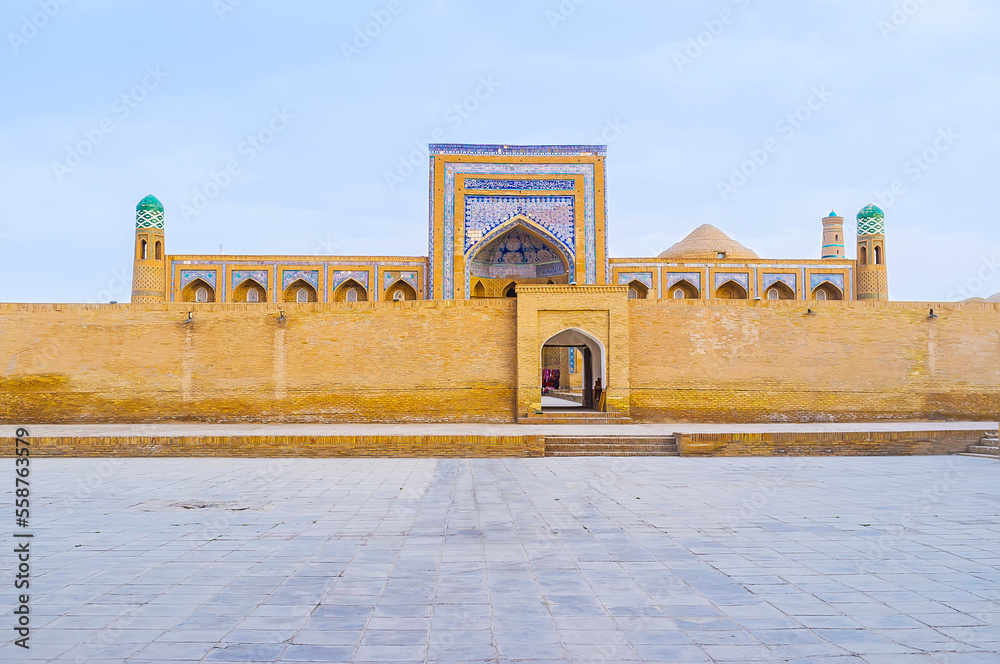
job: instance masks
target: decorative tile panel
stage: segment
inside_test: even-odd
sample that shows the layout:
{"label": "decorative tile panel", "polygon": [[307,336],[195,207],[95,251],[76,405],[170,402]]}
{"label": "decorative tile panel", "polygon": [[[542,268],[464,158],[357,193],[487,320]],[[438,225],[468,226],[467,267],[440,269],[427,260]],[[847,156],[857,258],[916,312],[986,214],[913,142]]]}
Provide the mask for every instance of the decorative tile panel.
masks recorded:
{"label": "decorative tile panel", "polygon": [[690,273],[668,273],[667,280],[667,291],[681,281],[685,280],[692,284],[701,292],[701,273],[692,272]]}
{"label": "decorative tile panel", "polygon": [[164,214],[162,210],[145,209],[137,211],[136,220],[136,229],[155,229],[164,230]]}
{"label": "decorative tile panel", "polygon": [[319,288],[319,270],[284,270],[282,278],[282,290],[286,289],[291,284],[300,279],[313,286],[318,292]]}
{"label": "decorative tile panel", "polygon": [[532,146],[488,145],[472,144],[429,144],[429,151],[431,155],[469,155],[532,156],[582,156],[587,155],[606,156],[607,150],[607,145],[578,145]]}
{"label": "decorative tile panel", "polygon": [[[584,175],[584,243],[585,283],[596,283],[596,246],[595,169],[594,164],[505,164],[483,163],[451,163],[446,165],[445,174],[444,211],[441,226],[443,230],[442,285],[444,299],[454,299],[455,219],[455,176],[459,174],[520,175],[526,174],[555,175]],[[436,225],[432,211],[432,227]],[[430,195],[434,196],[433,180]],[[487,151],[482,154],[495,154]]]}
{"label": "decorative tile panel", "polygon": [[844,275],[842,274],[814,274],[810,274],[810,291],[814,290],[824,282],[828,282],[838,287],[842,292],[846,292],[845,286]]}
{"label": "decorative tile panel", "polygon": [[[428,286],[427,297],[432,299],[435,293],[434,288],[435,262],[434,264],[435,246],[434,236],[435,234],[434,213],[435,197],[434,192],[435,180],[436,160],[433,154],[429,157],[430,173],[428,199],[428,233],[429,245],[427,270],[426,270]],[[446,292],[444,296],[446,300],[448,296]]]}
{"label": "decorative tile panel", "polygon": [[653,289],[653,276],[651,272],[623,272],[618,274],[618,285],[624,285],[634,281],[638,281],[643,284],[649,289]]}
{"label": "decorative tile panel", "polygon": [[189,283],[197,279],[201,279],[210,285],[215,290],[217,286],[217,270],[182,270],[180,274],[180,286],[182,291]]}
{"label": "decorative tile panel", "polygon": [[383,273],[383,291],[389,288],[394,283],[399,280],[402,280],[411,286],[416,290],[419,290],[417,283],[417,272],[408,272],[388,271]]}
{"label": "decorative tile panel", "polygon": [[793,274],[769,274],[765,273],[762,278],[763,280],[763,289],[765,291],[779,281],[791,289],[793,293],[797,293],[797,275]]}
{"label": "decorative tile panel", "polygon": [[368,270],[356,270],[352,271],[338,270],[333,271],[333,282],[332,286],[334,291],[347,280],[354,280],[363,286],[366,290],[369,290],[368,286],[369,280],[369,274]]}
{"label": "decorative tile panel", "polygon": [[716,273],[715,275],[715,289],[717,289],[723,284],[728,281],[732,281],[741,285],[748,293],[750,292],[749,283],[749,273]]}
{"label": "decorative tile panel", "polygon": [[555,191],[573,191],[575,187],[575,180],[549,180],[527,179],[466,179],[465,184],[465,190],[510,190]]}
{"label": "decorative tile panel", "polygon": [[269,275],[267,270],[234,270],[232,273],[232,287],[237,289],[245,280],[252,279],[262,286],[266,289],[269,287],[268,280]]}
{"label": "decorative tile panel", "polygon": [[541,196],[535,197],[485,196],[465,196],[465,252],[471,248],[493,229],[516,216],[522,215],[526,216],[560,240],[572,251],[575,241],[575,197]]}

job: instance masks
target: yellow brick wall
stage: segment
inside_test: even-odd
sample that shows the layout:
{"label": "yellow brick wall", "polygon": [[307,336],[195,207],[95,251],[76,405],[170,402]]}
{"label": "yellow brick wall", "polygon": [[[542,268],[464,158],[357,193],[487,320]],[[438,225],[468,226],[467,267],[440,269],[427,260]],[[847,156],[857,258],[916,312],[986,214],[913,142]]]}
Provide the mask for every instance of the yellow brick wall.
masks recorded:
{"label": "yellow brick wall", "polygon": [[[11,423],[106,421],[155,421],[160,419],[327,421],[436,421],[509,422],[514,420],[515,372],[515,304],[510,300],[470,302],[427,302],[289,305],[187,304],[137,305],[0,305],[0,327],[4,342],[0,348],[0,420]],[[286,322],[278,323],[279,311],[285,312]],[[193,323],[183,322],[192,310]]]}
{"label": "yellow brick wall", "polygon": [[[763,421],[901,419],[995,419],[1000,411],[1000,304],[916,304],[889,302],[755,302],[626,300],[622,287],[565,287],[565,294],[545,287],[529,287],[514,300],[252,305],[220,304],[76,305],[0,304],[0,421],[7,423],[190,420],[217,421],[399,421],[511,422],[534,409],[540,399],[541,343],[559,330],[576,326],[598,337],[608,350],[609,406],[639,421]],[[939,318],[927,317],[933,305]],[[183,323],[189,310],[194,322]]]}
{"label": "yellow brick wall", "polygon": [[[298,457],[325,458],[348,457],[439,457],[487,458],[510,457],[540,457],[545,455],[545,439],[536,435],[491,436],[460,435],[456,436],[387,435],[377,436],[261,436],[238,435],[234,436],[126,437],[30,437],[32,456],[39,457]],[[1,439],[0,457],[11,457],[15,448],[12,438]]]}
{"label": "yellow brick wall", "polygon": [[[638,300],[630,301],[631,417],[639,421],[800,421],[891,419],[996,419],[1000,409],[1000,306],[992,304],[931,304],[888,302],[752,302]],[[931,306],[939,317],[928,317]]]}

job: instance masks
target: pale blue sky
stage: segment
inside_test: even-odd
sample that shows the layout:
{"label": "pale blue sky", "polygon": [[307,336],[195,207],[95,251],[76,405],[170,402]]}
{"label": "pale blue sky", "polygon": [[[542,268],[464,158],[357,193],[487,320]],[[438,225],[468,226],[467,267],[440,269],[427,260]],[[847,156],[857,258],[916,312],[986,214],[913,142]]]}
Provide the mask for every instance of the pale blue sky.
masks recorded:
{"label": "pale blue sky", "polygon": [[[886,208],[891,295],[896,300],[958,300],[958,288],[977,288],[977,272],[987,279],[972,296],[1000,292],[1000,256],[1000,229],[994,219],[1000,108],[1000,8],[994,0],[887,0],[657,2],[580,0],[481,2],[450,0],[323,2],[239,0],[7,0],[0,9],[0,301],[128,301],[136,202],[151,192],[166,204],[168,253],[225,253],[427,255],[427,167],[422,155],[414,172],[390,189],[385,176],[438,129],[446,142],[528,144],[609,142],[609,232],[612,257],[654,256],[702,223],[713,223],[766,258],[819,258],[822,217],[832,208],[849,219],[848,254],[853,257],[853,215],[898,180],[905,192]],[[197,215],[181,213],[230,161],[237,161],[240,173]],[[741,187],[719,194],[735,168],[766,145],[777,149]],[[345,57],[344,48],[370,20],[374,11],[387,23],[370,43]],[[243,142],[272,123],[280,130],[261,151]],[[466,118],[451,110],[477,91],[482,99]],[[814,106],[796,126],[778,123],[808,102]],[[69,147],[100,141],[77,165]],[[910,159],[927,151],[935,163],[916,167]]]}

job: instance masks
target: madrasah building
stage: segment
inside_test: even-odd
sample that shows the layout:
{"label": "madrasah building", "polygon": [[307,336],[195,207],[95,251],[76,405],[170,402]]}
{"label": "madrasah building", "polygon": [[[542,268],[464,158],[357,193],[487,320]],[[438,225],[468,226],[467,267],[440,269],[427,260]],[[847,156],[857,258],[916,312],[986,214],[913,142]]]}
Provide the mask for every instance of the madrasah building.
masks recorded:
{"label": "madrasah building", "polygon": [[888,300],[884,213],[871,204],[857,214],[857,258],[846,257],[843,218],[832,212],[823,221],[819,259],[765,259],[709,224],[701,225],[682,240],[656,257],[612,258],[608,256],[606,146],[430,145],[429,238],[428,256],[311,256],[171,254],[167,252],[164,206],[153,196],[146,196],[137,206],[132,303],[316,303],[418,300],[460,300],[516,297],[518,285],[626,285],[629,299]]}
{"label": "madrasah building", "polygon": [[995,418],[1000,348],[995,342],[998,303],[889,302],[883,211],[868,205],[857,215],[857,248],[847,255],[842,217],[832,213],[816,225],[817,254],[803,259],[765,259],[712,226],[704,225],[656,257],[609,257],[605,146],[431,145],[429,167],[429,241],[426,256],[203,255],[168,252],[163,204],[149,196],[138,204],[132,305],[104,305],[8,307],[10,374],[30,386],[0,405],[32,421],[81,421],[100,412],[127,421],[466,422],[593,423],[709,421],[807,421]]}

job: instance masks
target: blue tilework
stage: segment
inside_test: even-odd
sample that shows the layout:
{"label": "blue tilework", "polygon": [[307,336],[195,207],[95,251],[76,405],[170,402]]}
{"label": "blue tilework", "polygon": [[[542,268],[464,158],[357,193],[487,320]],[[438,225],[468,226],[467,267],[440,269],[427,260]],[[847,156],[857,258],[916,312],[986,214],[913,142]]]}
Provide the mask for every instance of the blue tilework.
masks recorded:
{"label": "blue tilework", "polygon": [[319,290],[319,270],[287,270],[283,272],[282,283],[282,290],[286,289],[289,285],[300,279],[312,285],[315,289]]}
{"label": "blue tilework", "polygon": [[402,280],[406,283],[412,286],[415,290],[419,290],[417,284],[417,272],[409,272],[387,271],[383,273],[383,291],[388,289],[392,284],[399,280]]}
{"label": "blue tilework", "polygon": [[482,237],[505,222],[519,215],[524,215],[552,234],[570,248],[575,247],[575,197],[556,197],[465,196],[465,251],[469,250],[476,242],[471,236],[473,231],[478,231]]}
{"label": "blue tilework", "polygon": [[215,290],[217,286],[217,270],[182,270],[180,274],[180,281],[182,290],[191,282],[197,279],[201,279],[210,285]]}
{"label": "blue tilework", "polygon": [[690,273],[669,273],[667,279],[667,288],[668,290],[682,280],[686,280],[694,286],[701,292],[701,273],[692,272]]}
{"label": "blue tilework", "polygon": [[[501,164],[453,163],[447,165],[445,173],[444,216],[442,223],[444,237],[443,274],[442,282],[444,299],[453,299],[454,277],[454,265],[455,175],[460,174],[500,174],[583,175],[585,183],[584,192],[585,209],[584,214],[584,229],[585,283],[591,284],[596,283],[596,246],[595,177],[593,164]],[[575,263],[575,253],[571,264]]]}
{"label": "blue tilework", "polygon": [[575,180],[502,179],[467,179],[464,186],[468,190],[517,190],[560,191],[564,190],[571,191],[575,190]]}
{"label": "blue tilework", "polygon": [[607,156],[607,145],[584,145],[566,146],[562,145],[544,146],[481,145],[477,144],[429,144],[429,151],[430,155],[489,155],[512,156],[584,156],[588,155]]}
{"label": "blue tilework", "polygon": [[843,274],[810,274],[810,290],[814,290],[824,282],[828,282],[838,287],[843,292],[845,292],[845,284]]}
{"label": "blue tilework", "polygon": [[715,273],[715,289],[717,289],[723,284],[728,281],[732,281],[741,285],[749,293],[749,273]]}
{"label": "blue tilework", "polygon": [[232,280],[233,288],[237,287],[247,280],[251,278],[266,289],[269,287],[268,280],[269,275],[267,270],[250,270],[240,271],[234,270],[232,273]]}
{"label": "blue tilework", "polygon": [[797,275],[793,274],[765,274],[763,276],[763,287],[765,291],[777,282],[781,282],[788,286],[793,292],[793,293],[797,291]]}
{"label": "blue tilework", "polygon": [[638,281],[643,284],[649,289],[653,289],[653,276],[651,272],[623,272],[618,274],[618,284],[621,285],[627,284],[633,281]]}
{"label": "blue tilework", "polygon": [[347,280],[352,279],[362,285],[368,291],[368,286],[369,272],[366,270],[356,270],[352,271],[338,270],[333,271],[333,282],[332,286],[334,291]]}

